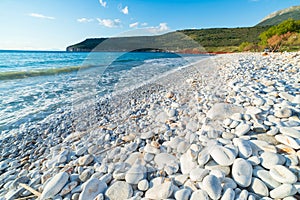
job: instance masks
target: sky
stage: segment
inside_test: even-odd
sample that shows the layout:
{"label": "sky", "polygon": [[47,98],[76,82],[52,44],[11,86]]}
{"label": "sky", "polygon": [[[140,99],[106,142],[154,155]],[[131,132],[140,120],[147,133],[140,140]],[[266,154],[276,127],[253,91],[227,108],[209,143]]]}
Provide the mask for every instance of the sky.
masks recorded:
{"label": "sky", "polygon": [[300,4],[300,0],[0,0],[0,49],[13,50],[64,50],[68,46],[82,41],[87,38],[111,37],[139,35],[155,35],[182,29],[226,27],[247,27],[256,25],[261,19],[275,11]]}

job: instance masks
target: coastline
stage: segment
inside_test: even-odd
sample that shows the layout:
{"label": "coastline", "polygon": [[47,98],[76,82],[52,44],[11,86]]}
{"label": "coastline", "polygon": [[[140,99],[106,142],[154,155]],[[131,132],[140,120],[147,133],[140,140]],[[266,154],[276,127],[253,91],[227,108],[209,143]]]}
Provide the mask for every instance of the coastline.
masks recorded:
{"label": "coastline", "polygon": [[[298,53],[272,54],[264,57],[257,53],[219,55],[202,60],[198,64],[182,68],[138,88],[99,102],[84,106],[77,111],[64,115],[58,120],[53,119],[40,125],[38,129],[30,128],[21,134],[15,136],[1,142],[0,177],[0,198],[13,199],[31,195],[18,183],[25,183],[41,194],[43,199],[55,197],[70,199],[83,199],[106,196],[112,199],[116,198],[114,192],[119,191],[123,198],[140,199],[144,197],[149,199],[170,198],[178,199],[200,195],[218,199],[222,195],[241,197],[246,194],[253,199],[277,195],[278,191],[258,175],[260,170],[269,171],[273,168],[264,164],[264,153],[269,152],[280,161],[274,165],[285,165],[293,180],[295,175],[298,179],[291,183],[279,182],[278,187],[287,184],[291,189],[287,197],[295,195],[299,189],[300,171],[297,166],[300,155],[300,142],[294,136],[300,134],[300,97],[299,91],[300,57]],[[240,165],[246,167],[243,173],[250,182],[234,176],[234,171],[239,169]],[[264,193],[259,193],[253,183],[258,181]],[[72,126],[73,133],[65,132]],[[287,134],[282,127],[290,128]],[[158,188],[165,192],[157,193]],[[281,117],[274,116],[281,112]],[[96,192],[86,192],[91,189]],[[226,159],[221,156],[227,154]]]}

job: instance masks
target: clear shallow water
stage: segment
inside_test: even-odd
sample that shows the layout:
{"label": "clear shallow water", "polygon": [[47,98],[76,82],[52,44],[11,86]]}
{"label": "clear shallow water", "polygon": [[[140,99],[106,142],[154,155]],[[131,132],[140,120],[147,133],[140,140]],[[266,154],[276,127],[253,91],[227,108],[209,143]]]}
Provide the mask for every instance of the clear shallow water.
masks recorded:
{"label": "clear shallow water", "polygon": [[16,131],[23,123],[39,121],[51,114],[68,108],[87,99],[94,98],[100,98],[113,92],[126,90],[163,74],[169,71],[189,64],[197,61],[205,56],[180,55],[165,53],[117,53],[113,52],[81,53],[59,52],[33,52],[11,51],[0,51],[0,132],[2,136],[11,132]]}

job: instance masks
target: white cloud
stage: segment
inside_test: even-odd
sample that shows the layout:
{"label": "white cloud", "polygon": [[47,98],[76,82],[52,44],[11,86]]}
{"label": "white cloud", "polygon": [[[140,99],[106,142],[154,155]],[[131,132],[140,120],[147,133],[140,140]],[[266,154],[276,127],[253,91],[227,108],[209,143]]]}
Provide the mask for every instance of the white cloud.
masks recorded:
{"label": "white cloud", "polygon": [[169,31],[170,29],[167,25],[167,23],[160,23],[159,26],[153,27],[149,27],[145,28],[149,31],[148,32],[155,34],[159,34],[160,33]]}
{"label": "white cloud", "polygon": [[86,23],[91,22],[94,20],[92,19],[84,18],[80,18],[76,20],[81,23]]}
{"label": "white cloud", "polygon": [[137,28],[137,27],[139,24],[139,22],[136,22],[128,25],[130,26],[128,27],[133,28]]}
{"label": "white cloud", "polygon": [[119,27],[121,24],[121,20],[119,19],[113,19],[115,20],[109,19],[103,19],[97,18],[98,21],[100,25],[102,25],[106,27],[112,28],[115,27]]}
{"label": "white cloud", "polygon": [[99,0],[99,2],[102,7],[106,7],[107,6],[107,2],[102,0]]}
{"label": "white cloud", "polygon": [[149,24],[145,22],[140,25],[142,26],[147,26]]}
{"label": "white cloud", "polygon": [[27,15],[29,15],[29,16],[42,19],[47,19],[54,20],[55,18],[50,16],[46,16],[42,14],[35,13],[31,13]]}
{"label": "white cloud", "polygon": [[126,6],[122,9],[121,10],[122,13],[127,15],[129,13],[128,6]]}

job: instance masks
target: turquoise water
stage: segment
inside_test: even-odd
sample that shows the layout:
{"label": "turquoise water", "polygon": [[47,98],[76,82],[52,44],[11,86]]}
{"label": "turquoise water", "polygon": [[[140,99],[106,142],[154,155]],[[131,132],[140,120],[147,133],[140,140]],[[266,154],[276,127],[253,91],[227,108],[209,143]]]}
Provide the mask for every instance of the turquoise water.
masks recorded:
{"label": "turquoise water", "polygon": [[179,55],[168,53],[118,53],[114,52],[80,53],[60,52],[18,51],[0,51],[0,133],[4,134],[8,134],[13,131],[17,131],[22,124],[29,122],[37,122],[49,115],[56,112],[61,112],[79,102],[83,102],[87,99],[92,98],[100,98],[113,92],[125,90],[158,76],[166,72],[199,60],[204,56]]}

